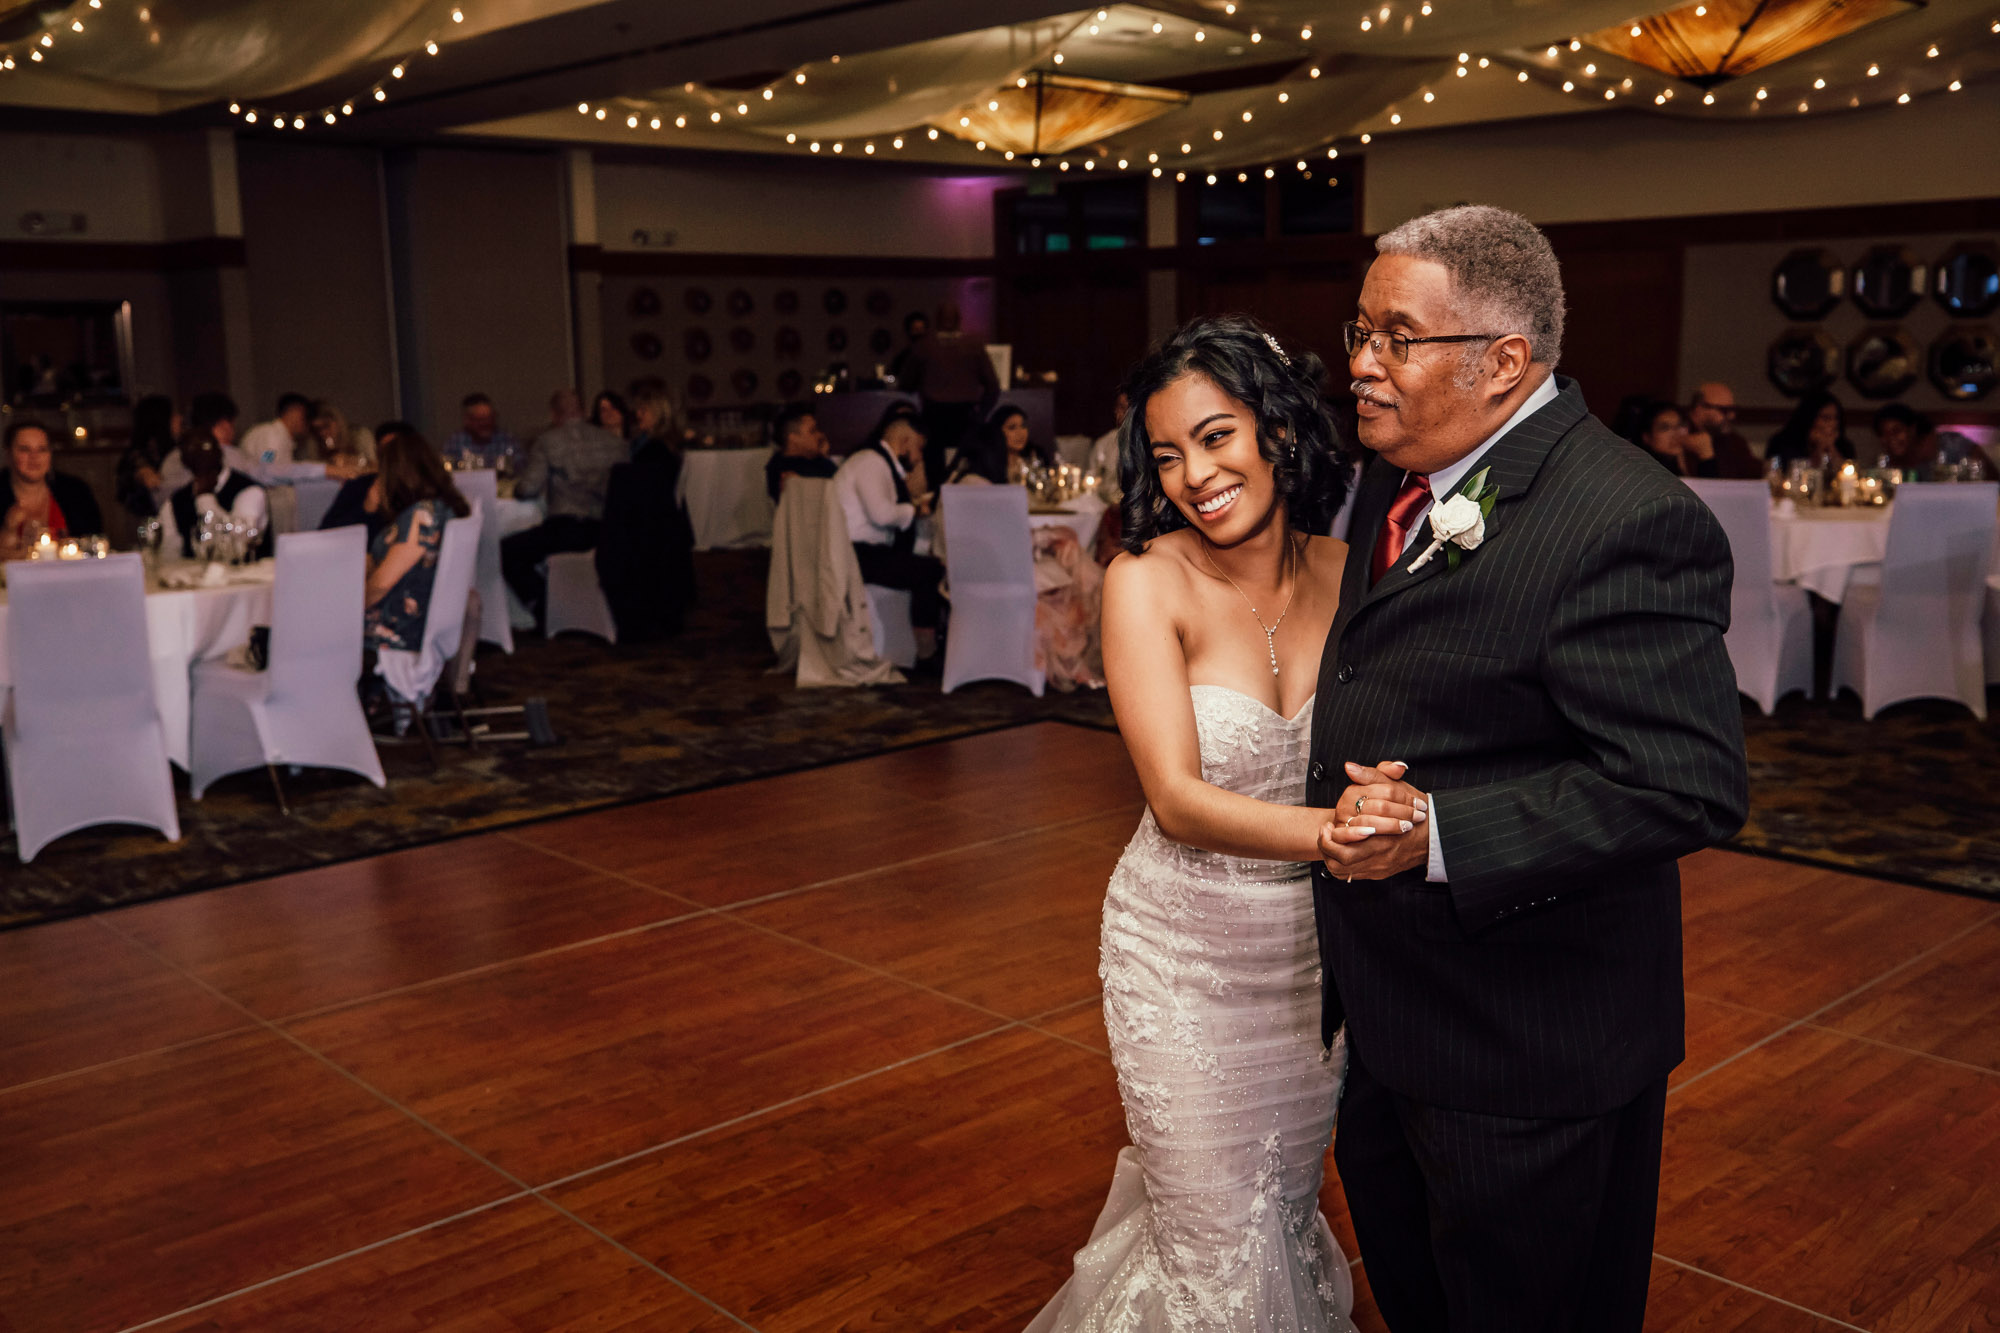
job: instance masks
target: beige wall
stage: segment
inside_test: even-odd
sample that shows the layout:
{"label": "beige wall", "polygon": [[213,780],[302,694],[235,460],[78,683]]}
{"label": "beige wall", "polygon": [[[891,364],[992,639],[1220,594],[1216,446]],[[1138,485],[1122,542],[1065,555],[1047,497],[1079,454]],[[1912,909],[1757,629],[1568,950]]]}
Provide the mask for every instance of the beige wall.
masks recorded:
{"label": "beige wall", "polygon": [[2000,195],[2000,87],[1986,82],[1956,94],[1935,93],[1904,107],[1798,116],[1709,121],[1635,111],[1377,138],[1367,151],[1365,226],[1376,234],[1422,212],[1467,201],[1501,205],[1545,223],[1897,203]]}
{"label": "beige wall", "polygon": [[[994,190],[1020,182],[1012,178],[931,176],[852,162],[651,165],[600,161],[595,172],[598,238],[608,250],[638,249],[704,253],[983,258],[992,255]],[[633,239],[637,231],[649,233],[650,244]],[[659,243],[666,232],[674,236],[670,246]]]}
{"label": "beige wall", "polygon": [[523,152],[419,149],[391,155],[388,166],[390,224],[405,411],[440,442],[457,426],[460,398],[476,389],[492,395],[504,423],[523,436],[546,418],[547,395],[573,378],[560,153],[554,150]]}
{"label": "beige wall", "polygon": [[394,360],[378,154],[366,149],[247,140],[238,145],[238,177],[242,202],[256,389],[254,401],[241,404],[251,420],[267,417],[279,392],[293,390],[332,401],[356,424],[369,424],[396,414]]}
{"label": "beige wall", "polygon": [[50,238],[65,241],[155,242],[168,239],[163,221],[159,164],[153,141],[143,136],[12,133],[0,135],[0,240],[21,241],[37,239],[21,229],[19,219],[26,211],[84,213],[87,219],[86,232]]}

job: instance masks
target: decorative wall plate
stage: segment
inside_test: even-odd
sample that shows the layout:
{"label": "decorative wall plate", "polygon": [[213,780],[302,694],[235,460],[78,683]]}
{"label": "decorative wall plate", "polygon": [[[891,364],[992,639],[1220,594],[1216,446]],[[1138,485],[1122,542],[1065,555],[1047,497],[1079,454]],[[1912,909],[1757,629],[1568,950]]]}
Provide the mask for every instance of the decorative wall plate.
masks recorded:
{"label": "decorative wall plate", "polygon": [[726,298],[726,309],[731,316],[738,319],[746,317],[755,310],[755,300],[745,288],[732,289]]}
{"label": "decorative wall plate", "polygon": [[662,307],[661,299],[657,290],[651,287],[639,287],[632,292],[628,301],[628,313],[634,318],[651,318],[659,315]]}
{"label": "decorative wall plate", "polygon": [[823,295],[822,302],[823,308],[829,316],[838,316],[846,311],[848,303],[848,297],[842,288],[828,288]]}
{"label": "decorative wall plate", "polygon": [[698,315],[706,315],[713,308],[713,298],[705,288],[693,287],[684,292],[684,305],[689,312]]}
{"label": "decorative wall plate", "polygon": [[803,377],[796,368],[788,368],[779,374],[775,382],[775,388],[780,398],[787,401],[797,398],[803,386]]}
{"label": "decorative wall plate", "polygon": [[1953,246],[1935,265],[1931,293],[1953,318],[1973,318],[1985,315],[2000,307],[2000,248],[1989,241],[1967,241]]}
{"label": "decorative wall plate", "polygon": [[890,352],[894,345],[893,335],[886,329],[878,328],[871,333],[869,339],[869,346],[872,352],[878,355],[885,355]]}
{"label": "decorative wall plate", "polygon": [[798,292],[792,289],[782,289],[775,294],[773,300],[773,310],[780,315],[791,315],[797,312],[800,306],[800,300]]}
{"label": "decorative wall plate", "polygon": [[842,327],[836,326],[828,329],[826,336],[826,346],[828,351],[836,353],[844,352],[848,345],[848,332]]}
{"label": "decorative wall plate", "polygon": [[684,355],[688,361],[697,363],[705,361],[712,355],[713,347],[709,335],[702,329],[689,329],[684,334],[683,345]]}
{"label": "decorative wall plate", "polygon": [[2000,340],[1989,325],[1959,325],[1949,328],[1931,344],[1928,359],[1930,378],[1940,393],[1955,401],[1974,401],[1985,397],[2000,381]]}
{"label": "decorative wall plate", "polygon": [[789,360],[796,359],[801,356],[803,348],[803,339],[798,329],[790,326],[783,326],[775,334],[774,344],[777,355],[781,358]]}
{"label": "decorative wall plate", "polygon": [[1864,330],[1848,343],[1845,356],[1848,381],[1865,397],[1872,399],[1893,399],[1906,392],[1919,378],[1924,352],[1909,334],[1894,326],[1875,326]]}
{"label": "decorative wall plate", "polygon": [[662,355],[663,345],[659,337],[650,332],[642,331],[633,334],[630,339],[630,346],[635,355],[646,361],[656,360]]}
{"label": "decorative wall plate", "polygon": [[1832,312],[1847,289],[1845,269],[1824,248],[1802,248],[1791,252],[1777,265],[1772,274],[1771,293],[1774,301],[1787,316],[1796,320],[1817,320]]}
{"label": "decorative wall plate", "polygon": [[887,318],[893,308],[893,299],[887,289],[875,288],[867,293],[864,303],[867,312],[878,319]]}
{"label": "decorative wall plate", "polygon": [[1877,319],[1898,319],[1915,307],[1928,285],[1928,266],[1905,247],[1884,244],[1873,247],[1854,265],[1851,275],[1851,288],[1854,301],[1866,314]]}
{"label": "decorative wall plate", "polygon": [[755,332],[746,326],[739,326],[732,329],[729,334],[730,345],[737,354],[747,354],[753,350],[756,344]]}
{"label": "decorative wall plate", "polygon": [[731,385],[737,396],[742,399],[754,398],[760,379],[754,370],[745,367],[736,369],[731,375]]}
{"label": "decorative wall plate", "polygon": [[689,377],[686,388],[686,395],[690,402],[705,402],[714,395],[714,383],[704,374],[694,374]]}
{"label": "decorative wall plate", "polygon": [[1839,371],[1841,349],[1830,337],[1814,328],[1794,326],[1775,338],[1767,350],[1767,374],[1773,385],[1788,397],[1798,397],[1810,391],[1833,383]]}

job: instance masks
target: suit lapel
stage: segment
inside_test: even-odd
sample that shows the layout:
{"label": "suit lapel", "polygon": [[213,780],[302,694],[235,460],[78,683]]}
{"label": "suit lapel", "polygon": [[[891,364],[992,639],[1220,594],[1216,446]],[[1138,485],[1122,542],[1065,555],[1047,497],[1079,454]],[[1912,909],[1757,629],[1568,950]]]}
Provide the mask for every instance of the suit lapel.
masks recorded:
{"label": "suit lapel", "polygon": [[[1498,440],[1449,494],[1434,501],[1439,505],[1461,492],[1474,476],[1485,470],[1489,485],[1497,495],[1494,510],[1488,518],[1486,540],[1491,541],[1503,525],[1503,506],[1526,492],[1554,444],[1588,414],[1576,381],[1558,377],[1558,396]],[[1449,568],[1448,552],[1442,550],[1420,569],[1412,571],[1410,566],[1432,542],[1427,519],[1413,534],[1401,558],[1353,608],[1354,617]]]}

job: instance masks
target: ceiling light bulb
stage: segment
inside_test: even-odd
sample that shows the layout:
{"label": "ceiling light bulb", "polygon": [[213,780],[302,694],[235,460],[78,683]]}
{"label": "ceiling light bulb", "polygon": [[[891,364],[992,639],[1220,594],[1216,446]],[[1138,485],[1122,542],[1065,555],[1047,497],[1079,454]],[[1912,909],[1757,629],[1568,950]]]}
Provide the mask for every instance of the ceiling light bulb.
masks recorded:
{"label": "ceiling light bulb", "polygon": [[712,123],[720,123],[722,117],[720,111],[712,111],[710,118]]}
{"label": "ceiling light bulb", "polygon": [[1329,160],[1338,158],[1339,152],[1338,147],[1329,147],[1326,155]]}
{"label": "ceiling light bulb", "polygon": [[1309,70],[1309,77],[1315,79],[1321,77],[1321,71],[1319,67],[1315,66]]}
{"label": "ceiling light bulb", "polygon": [[1528,74],[1525,70],[1517,73],[1517,81],[1525,83],[1530,79]]}
{"label": "ceiling light bulb", "polygon": [[1463,64],[1468,62],[1471,55],[1467,52],[1459,52],[1457,59],[1458,63]]}
{"label": "ceiling light bulb", "polygon": [[1053,56],[1053,63],[1059,65],[1064,62],[1064,55],[1060,52],[1056,52]]}
{"label": "ceiling light bulb", "polygon": [[1587,63],[1584,70],[1587,76],[1594,76],[1598,70],[1594,63]]}
{"label": "ceiling light bulb", "polygon": [[1206,184],[1213,186],[1217,184],[1217,178],[1215,174],[1211,173],[1205,177]]}
{"label": "ceiling light bulb", "polygon": [[1163,23],[1159,21],[1155,21],[1152,25],[1152,32],[1157,35],[1163,31]]}
{"label": "ceiling light bulb", "polygon": [[72,30],[77,33],[82,33],[84,30],[84,26],[80,20],[73,20],[70,26]]}
{"label": "ceiling light bulb", "polygon": [[337,123],[338,117],[331,111],[324,113],[323,118],[325,123],[331,125]]}
{"label": "ceiling light bulb", "polygon": [[241,108],[237,102],[232,101],[229,105],[228,109],[231,115],[240,114]]}
{"label": "ceiling light bulb", "polygon": [[1954,79],[1948,86],[1948,91],[1956,92],[1962,90],[1962,81]]}
{"label": "ceiling light bulb", "polygon": [[1761,101],[1765,100],[1768,96],[1768,90],[1765,88],[1759,88],[1755,95],[1756,100]]}
{"label": "ceiling light bulb", "polygon": [[1066,160],[1058,162],[1059,169],[1063,171],[1068,171],[1070,168],[1070,163]]}
{"label": "ceiling light bulb", "polygon": [[1237,179],[1238,183],[1247,183],[1248,178],[1246,173],[1240,172],[1237,175]]}
{"label": "ceiling light bulb", "polygon": [[1823,77],[1815,79],[1814,86],[1815,90],[1823,90],[1827,84]]}
{"label": "ceiling light bulb", "polygon": [[1095,160],[1093,159],[1086,159],[1083,164],[1085,171],[1094,170]]}
{"label": "ceiling light bulb", "polygon": [[795,144],[797,141],[797,136],[795,132],[787,133],[786,140],[787,144]]}
{"label": "ceiling light bulb", "polygon": [[768,101],[773,99],[774,95],[773,89],[767,87],[763,89],[761,95],[764,100]]}
{"label": "ceiling light bulb", "polygon": [[639,118],[635,115],[628,115],[627,122],[628,128],[637,128]]}
{"label": "ceiling light bulb", "polygon": [[1148,159],[1149,163],[1157,164],[1159,160],[1159,154],[1156,152],[1148,154]]}
{"label": "ceiling light bulb", "polygon": [[438,44],[434,39],[426,42],[425,50],[428,54],[434,56],[438,55],[440,49]]}
{"label": "ceiling light bulb", "polygon": [[1186,182],[1186,173],[1183,171],[1177,171],[1176,176],[1177,182]]}
{"label": "ceiling light bulb", "polygon": [[1288,92],[1280,92],[1278,95],[1278,101],[1282,104],[1288,103],[1289,99],[1289,95]]}
{"label": "ceiling light bulb", "polygon": [[1108,20],[1108,10],[1101,9],[1096,12],[1096,17],[1100,22]]}
{"label": "ceiling light bulb", "polygon": [[821,146],[818,141],[814,141],[809,144],[809,150],[814,153],[819,153]]}
{"label": "ceiling light bulb", "polygon": [[1270,179],[1274,178],[1275,172],[1273,168],[1267,167],[1263,174],[1266,179]]}
{"label": "ceiling light bulb", "polygon": [[1880,74],[1880,67],[1876,64],[1871,64],[1865,73],[1870,77],[1874,77]]}
{"label": "ceiling light bulb", "polygon": [[403,77],[405,72],[405,67],[399,63],[391,69],[392,76],[399,79]]}
{"label": "ceiling light bulb", "polygon": [[1664,93],[1660,94],[1656,94],[1654,101],[1656,105],[1663,105],[1666,99]]}
{"label": "ceiling light bulb", "polygon": [[1604,92],[1605,101],[1615,100],[1616,94],[1616,90],[1610,89],[1606,89]]}
{"label": "ceiling light bulb", "polygon": [[1312,37],[1312,30],[1310,26],[1301,28],[1300,39],[1309,41]]}
{"label": "ceiling light bulb", "polygon": [[1118,162],[1118,167],[1120,170],[1124,170],[1128,168],[1128,159],[1120,159]]}
{"label": "ceiling light bulb", "polygon": [[1246,110],[1241,113],[1241,119],[1247,124],[1253,120],[1253,112]]}
{"label": "ceiling light bulb", "polygon": [[1163,169],[1157,166],[1152,168],[1151,175],[1155,178],[1160,178],[1163,173]]}
{"label": "ceiling light bulb", "polygon": [[1041,160],[1039,156],[1030,158],[1030,165],[1034,167],[1039,167],[1041,164]]}
{"label": "ceiling light bulb", "polygon": [[939,136],[939,131],[933,127],[928,130],[927,137],[934,142]]}
{"label": "ceiling light bulb", "polygon": [[970,122],[968,117],[962,117],[959,120],[959,124],[961,128],[969,128]]}
{"label": "ceiling light bulb", "polygon": [[1420,14],[1425,17],[1431,16],[1434,7],[1428,1],[1420,6]]}
{"label": "ceiling light bulb", "polygon": [[1205,31],[1198,28],[1193,35],[1196,42],[1201,42],[1205,40]]}
{"label": "ceiling light bulb", "polygon": [[1707,10],[1705,5],[1697,5],[1694,12],[1696,17],[1705,17]]}
{"label": "ceiling light bulb", "polygon": [[293,128],[298,129],[303,129],[305,122],[303,116],[296,116],[293,121]]}
{"label": "ceiling light bulb", "polygon": [[988,111],[997,111],[999,108],[999,103],[995,100],[990,100],[988,104]]}
{"label": "ceiling light bulb", "polygon": [[1714,105],[1716,99],[1713,93],[1708,93],[1704,95],[1703,104],[1711,106]]}
{"label": "ceiling light bulb", "polygon": [[1364,145],[1371,143],[1372,135],[1368,133],[1364,133],[1359,136],[1359,141]]}
{"label": "ceiling light bulb", "polygon": [[1028,85],[1028,81],[1025,77],[1017,78],[1017,88],[1025,89]]}
{"label": "ceiling light bulb", "polygon": [[255,124],[257,120],[257,113],[253,110],[244,113],[244,118],[247,124]]}
{"label": "ceiling light bulb", "polygon": [[1236,11],[1236,6],[1233,0],[1229,0],[1224,6],[1225,13],[1229,15],[1234,15]]}
{"label": "ceiling light bulb", "polygon": [[1897,103],[1901,106],[1909,103],[1911,99],[1909,92],[1905,92],[1898,96]]}
{"label": "ceiling light bulb", "polygon": [[1559,47],[1552,44],[1547,48],[1546,55],[1552,59],[1557,57],[1559,53]]}
{"label": "ceiling light bulb", "polygon": [[1295,165],[1297,170],[1304,171],[1308,169],[1308,163],[1303,159],[1299,159]]}
{"label": "ceiling light bulb", "polygon": [[1566,80],[1562,86],[1562,90],[1566,93],[1572,92],[1575,86],[1573,82]]}
{"label": "ceiling light bulb", "polygon": [[1219,141],[1224,137],[1222,130],[1218,129],[1212,132],[1214,140]]}
{"label": "ceiling light bulb", "polygon": [[[386,101],[386,90],[378,88],[374,92],[374,98],[378,101]],[[604,115],[604,111],[600,110],[597,113],[597,118],[602,119]]]}
{"label": "ceiling light bulb", "polygon": [[836,141],[832,146],[832,151],[837,154],[841,153],[844,148],[844,143]]}
{"label": "ceiling light bulb", "polygon": [[45,48],[53,47],[53,38],[49,33],[43,33],[40,39],[40,45]]}
{"label": "ceiling light bulb", "polygon": [[1098,35],[1100,31],[1100,27],[1096,24],[1092,24],[1088,29],[1088,35]]}
{"label": "ceiling light bulb", "polygon": [[1621,81],[1621,88],[1628,91],[1633,88],[1633,80],[1628,77]]}
{"label": "ceiling light bulb", "polygon": [[749,109],[746,103],[739,103],[736,108],[737,115],[746,114]]}
{"label": "ceiling light bulb", "polygon": [[898,150],[902,149],[904,145],[904,140],[900,135],[892,139],[892,147]]}
{"label": "ceiling light bulb", "polygon": [[1940,53],[1939,48],[1933,44],[1927,50],[1926,54],[1927,58],[1936,58]]}
{"label": "ceiling light bulb", "polygon": [[1367,18],[1363,18],[1360,22],[1360,29],[1364,32],[1370,31],[1373,25],[1371,20]]}
{"label": "ceiling light bulb", "polygon": [[1191,144],[1187,143],[1183,143],[1180,147],[1180,149],[1183,154],[1187,154],[1191,152]]}
{"label": "ceiling light bulb", "polygon": [[588,115],[591,110],[587,102],[578,104],[578,110],[580,114]]}
{"label": "ceiling light bulb", "polygon": [[1456,77],[1467,77],[1467,68],[1461,65],[1456,68]]}
{"label": "ceiling light bulb", "polygon": [[872,142],[864,144],[864,153],[871,155],[875,152],[875,148]]}
{"label": "ceiling light bulb", "polygon": [[1485,57],[1480,57],[1477,63],[1479,68],[1485,69],[1489,67],[1490,63],[1489,59]]}
{"label": "ceiling light bulb", "polygon": [[1261,33],[1253,29],[1249,40],[1254,44],[1261,43]]}
{"label": "ceiling light bulb", "polygon": [[1392,125],[1399,125],[1402,119],[1399,113],[1392,113],[1390,117],[1390,121]]}
{"label": "ceiling light bulb", "polygon": [[462,23],[464,20],[464,15],[462,9],[454,8],[451,12],[451,20],[455,23]]}
{"label": "ceiling light bulb", "polygon": [[1808,102],[1802,100],[1798,105],[1797,110],[1801,113],[1807,112],[1809,108]]}
{"label": "ceiling light bulb", "polygon": [[1580,40],[1576,39],[1571,39],[1568,45],[1570,51],[1575,52],[1580,50],[1581,46]]}
{"label": "ceiling light bulb", "polygon": [[349,102],[342,105],[341,110],[343,115],[353,115],[353,104]]}
{"label": "ceiling light bulb", "polygon": [[685,128],[687,123],[686,117],[684,116],[677,116],[675,120],[675,128]]}
{"label": "ceiling light bulb", "polygon": [[987,145],[984,140],[980,140],[975,143],[976,150],[983,151],[986,149]]}
{"label": "ceiling light bulb", "polygon": [[1423,95],[1423,100],[1427,103],[1435,102],[1435,93],[1427,89]]}
{"label": "ceiling light bulb", "polygon": [[1642,30],[1639,24],[1633,24],[1629,30],[1629,36],[1636,38],[1642,36]]}
{"label": "ceiling light bulb", "polygon": [[806,82],[806,75],[802,70],[794,75],[795,83],[802,85]]}

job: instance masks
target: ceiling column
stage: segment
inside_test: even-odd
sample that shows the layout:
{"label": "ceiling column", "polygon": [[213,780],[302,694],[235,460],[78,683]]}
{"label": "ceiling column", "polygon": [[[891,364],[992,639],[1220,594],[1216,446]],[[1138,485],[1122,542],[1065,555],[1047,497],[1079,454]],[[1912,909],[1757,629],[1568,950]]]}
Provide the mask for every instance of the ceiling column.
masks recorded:
{"label": "ceiling column", "polygon": [[[602,274],[595,265],[584,266],[568,264],[571,314],[573,364],[577,389],[587,403],[592,395],[607,386],[604,381],[604,325],[602,305]],[[582,246],[594,251],[599,244],[593,152],[586,148],[571,148],[564,153],[564,165],[567,253],[574,257]]]}

